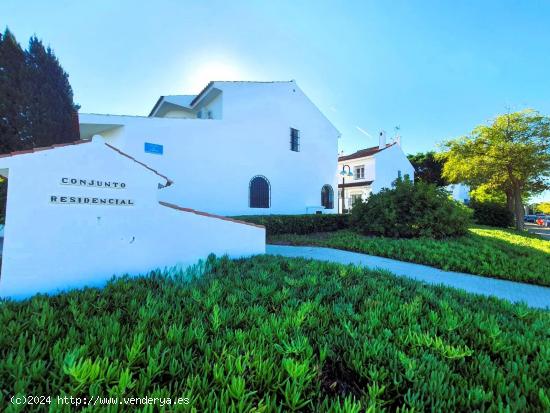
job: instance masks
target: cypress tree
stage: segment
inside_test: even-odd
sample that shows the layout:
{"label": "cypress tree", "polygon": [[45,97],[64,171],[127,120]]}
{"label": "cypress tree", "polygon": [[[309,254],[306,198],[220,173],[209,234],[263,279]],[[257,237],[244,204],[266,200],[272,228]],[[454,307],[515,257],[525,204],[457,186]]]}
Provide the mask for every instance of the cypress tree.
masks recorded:
{"label": "cypress tree", "polygon": [[34,35],[30,40],[27,55],[27,64],[31,86],[30,91],[32,106],[30,117],[30,129],[35,147],[48,146],[53,144],[71,142],[78,139],[78,132],[75,126],[73,115],[77,108],[73,102],[73,92],[68,80],[68,75],[61,67],[57,58],[50,47],[45,48],[41,41]]}
{"label": "cypress tree", "polygon": [[73,92],[68,80],[68,75],[61,67],[57,58],[50,47],[45,48],[40,40],[33,36],[30,40],[28,50],[24,51],[10,31],[6,29],[3,35],[0,35],[0,153],[7,153],[19,150],[52,145],[58,143],[72,142],[78,139],[78,126],[75,121],[74,115],[78,108],[73,102]]}
{"label": "cypress tree", "polygon": [[0,40],[0,152],[4,153],[22,149],[32,147],[32,140],[29,133],[29,125],[28,118],[30,109],[29,106],[29,96],[25,94],[26,86],[28,79],[28,73],[26,63],[26,57],[24,52],[12,33],[7,28]]}

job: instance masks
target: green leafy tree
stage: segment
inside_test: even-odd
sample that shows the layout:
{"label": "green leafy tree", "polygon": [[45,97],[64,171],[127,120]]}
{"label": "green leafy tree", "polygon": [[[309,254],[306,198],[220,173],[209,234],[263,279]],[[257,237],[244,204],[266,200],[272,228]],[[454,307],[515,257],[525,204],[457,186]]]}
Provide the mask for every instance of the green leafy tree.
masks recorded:
{"label": "green leafy tree", "polygon": [[550,214],[550,202],[543,202],[536,204],[534,208],[535,212],[539,212],[545,214]]}
{"label": "green leafy tree", "polygon": [[440,160],[444,161],[443,176],[451,182],[464,182],[475,188],[482,186],[488,191],[504,193],[509,207],[514,212],[516,229],[523,229],[524,200],[528,197],[541,192],[549,187],[548,181],[550,177],[550,118],[530,109],[498,116],[488,125],[477,126],[468,136],[443,142],[444,152],[437,155]]}
{"label": "green leafy tree", "polygon": [[438,186],[444,186],[448,185],[447,180],[442,177],[443,167],[443,162],[437,158],[435,152],[431,151],[423,153],[411,154],[407,156],[409,160],[415,169],[415,179],[428,183],[432,183]]}

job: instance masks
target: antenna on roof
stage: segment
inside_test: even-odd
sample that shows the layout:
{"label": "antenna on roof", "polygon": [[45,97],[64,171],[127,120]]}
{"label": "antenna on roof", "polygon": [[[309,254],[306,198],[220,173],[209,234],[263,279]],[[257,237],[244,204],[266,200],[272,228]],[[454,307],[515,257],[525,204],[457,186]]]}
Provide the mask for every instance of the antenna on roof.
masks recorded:
{"label": "antenna on roof", "polygon": [[397,144],[401,145],[401,137],[399,133],[400,129],[401,129],[399,125],[398,125],[394,127],[395,131],[395,136],[394,140]]}

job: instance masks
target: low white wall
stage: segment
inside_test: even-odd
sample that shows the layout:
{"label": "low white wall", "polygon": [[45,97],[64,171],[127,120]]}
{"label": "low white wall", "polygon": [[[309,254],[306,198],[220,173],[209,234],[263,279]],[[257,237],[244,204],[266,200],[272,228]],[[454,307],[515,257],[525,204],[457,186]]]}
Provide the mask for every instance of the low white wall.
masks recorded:
{"label": "low white wall", "polygon": [[[9,182],[2,269],[0,277],[0,297],[23,298],[36,293],[53,293],[61,290],[86,286],[100,286],[114,275],[136,275],[167,266],[192,264],[212,253],[234,257],[265,253],[265,229],[220,218],[179,210],[159,204],[157,186],[166,182],[163,178],[99,142],[93,142],[0,159],[0,169],[8,169]],[[66,177],[71,178],[124,183],[124,188],[66,185]],[[95,200],[126,200],[129,205],[91,204]],[[56,203],[51,201],[78,201],[78,197],[82,203]]]}

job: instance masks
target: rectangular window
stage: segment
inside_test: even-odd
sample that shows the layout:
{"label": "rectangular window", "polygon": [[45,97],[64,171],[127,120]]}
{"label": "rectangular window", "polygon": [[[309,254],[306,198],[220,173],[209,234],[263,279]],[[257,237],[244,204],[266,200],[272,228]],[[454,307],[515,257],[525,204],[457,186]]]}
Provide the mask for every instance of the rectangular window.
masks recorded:
{"label": "rectangular window", "polygon": [[356,166],[354,169],[354,178],[355,180],[364,179],[364,174],[365,170],[364,166]]}
{"label": "rectangular window", "polygon": [[291,133],[290,147],[291,151],[299,152],[300,148],[300,141],[299,143],[300,138],[300,134],[299,130],[292,128],[290,129]]}

